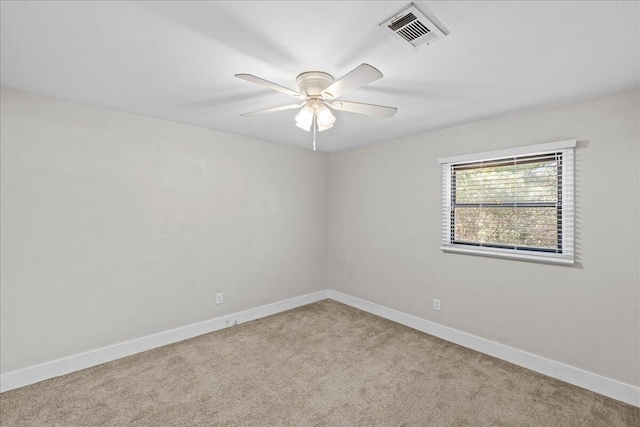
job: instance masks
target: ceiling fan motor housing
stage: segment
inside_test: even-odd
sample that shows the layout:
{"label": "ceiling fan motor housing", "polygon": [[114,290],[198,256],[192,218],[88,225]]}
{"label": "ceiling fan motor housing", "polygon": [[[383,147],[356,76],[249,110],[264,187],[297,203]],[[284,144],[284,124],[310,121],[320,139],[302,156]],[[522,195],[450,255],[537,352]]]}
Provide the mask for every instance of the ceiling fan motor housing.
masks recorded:
{"label": "ceiling fan motor housing", "polygon": [[301,74],[296,78],[296,82],[299,88],[301,93],[309,97],[320,97],[323,90],[330,86],[334,81],[334,77],[327,73],[318,71],[309,71]]}

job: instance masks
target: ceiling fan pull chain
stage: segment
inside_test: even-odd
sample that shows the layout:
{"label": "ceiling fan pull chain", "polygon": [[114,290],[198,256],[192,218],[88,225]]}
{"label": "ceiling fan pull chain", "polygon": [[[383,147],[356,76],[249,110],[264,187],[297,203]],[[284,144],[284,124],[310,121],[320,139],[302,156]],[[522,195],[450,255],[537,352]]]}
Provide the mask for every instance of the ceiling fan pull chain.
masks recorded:
{"label": "ceiling fan pull chain", "polygon": [[315,114],[314,113],[313,120],[313,124],[312,122],[313,130],[313,151],[316,151],[316,134],[317,122],[317,118]]}

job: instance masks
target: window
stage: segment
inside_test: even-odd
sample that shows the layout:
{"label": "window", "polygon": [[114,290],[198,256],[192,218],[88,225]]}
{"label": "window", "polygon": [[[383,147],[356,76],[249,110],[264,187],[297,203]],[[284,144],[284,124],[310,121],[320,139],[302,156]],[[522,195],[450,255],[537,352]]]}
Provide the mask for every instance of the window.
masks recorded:
{"label": "window", "polygon": [[443,224],[442,251],[457,252],[558,263],[574,264],[574,154],[575,140],[484,153],[438,159],[442,165],[443,181]]}

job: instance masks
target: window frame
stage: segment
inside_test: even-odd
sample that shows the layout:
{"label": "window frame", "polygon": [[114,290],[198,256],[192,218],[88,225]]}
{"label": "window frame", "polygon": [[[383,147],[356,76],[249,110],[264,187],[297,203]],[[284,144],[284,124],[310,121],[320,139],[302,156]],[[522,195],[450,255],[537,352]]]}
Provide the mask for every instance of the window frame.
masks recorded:
{"label": "window frame", "polygon": [[[450,252],[552,263],[567,264],[574,265],[575,211],[574,201],[575,189],[574,171],[575,167],[575,154],[576,140],[565,140],[551,143],[449,157],[437,159],[442,168],[442,244],[440,249],[444,252]],[[455,241],[455,207],[460,207],[455,200],[456,195],[453,186],[455,175],[455,168],[476,164],[481,168],[483,162],[493,162],[513,158],[525,161],[527,157],[531,158],[543,155],[557,155],[561,156],[562,161],[558,168],[561,185],[557,187],[558,199],[561,209],[557,209],[557,223],[560,234],[558,238],[559,242],[558,248],[554,249],[536,248],[514,245],[487,244]],[[501,203],[495,206],[506,207],[510,204]],[[558,207],[557,203],[549,207]],[[488,204],[479,203],[480,207]],[[540,204],[550,204],[548,201]]]}

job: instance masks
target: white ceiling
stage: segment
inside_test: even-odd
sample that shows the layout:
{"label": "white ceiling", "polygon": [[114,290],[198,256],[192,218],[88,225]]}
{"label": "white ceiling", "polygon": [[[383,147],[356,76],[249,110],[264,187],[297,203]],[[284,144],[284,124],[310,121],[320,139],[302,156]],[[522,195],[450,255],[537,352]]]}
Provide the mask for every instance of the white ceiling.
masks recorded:
{"label": "white ceiling", "polygon": [[323,70],[338,78],[364,61],[378,68],[386,77],[347,94],[342,99],[399,107],[398,113],[389,120],[338,112],[335,128],[317,135],[321,151],[332,152],[456,125],[529,108],[638,87],[640,76],[640,2],[557,2],[416,2],[417,8],[443,26],[450,36],[414,51],[404,47],[377,27],[410,2],[269,2],[1,2],[1,85],[140,114],[310,148],[312,135],[294,126],[295,109],[251,118],[238,117],[240,113],[289,104],[295,99],[234,78],[235,73],[250,73],[295,89],[295,76],[306,70]]}

